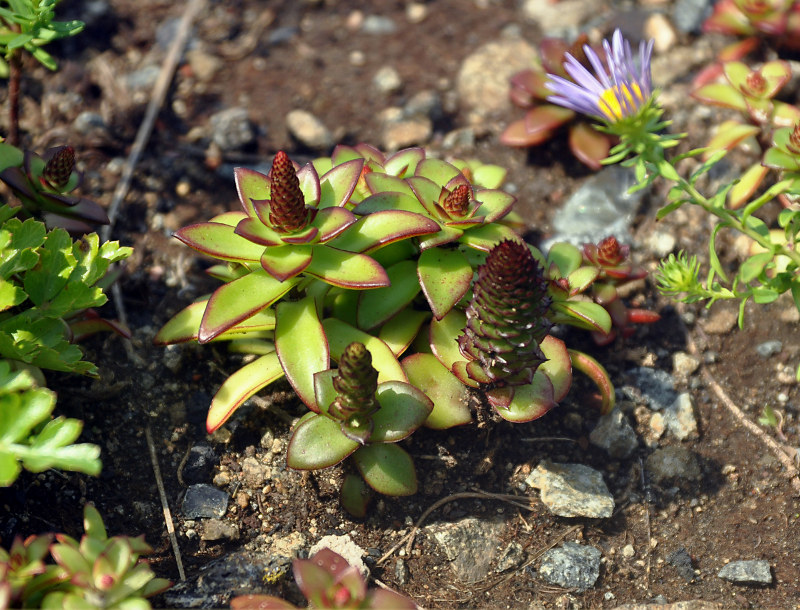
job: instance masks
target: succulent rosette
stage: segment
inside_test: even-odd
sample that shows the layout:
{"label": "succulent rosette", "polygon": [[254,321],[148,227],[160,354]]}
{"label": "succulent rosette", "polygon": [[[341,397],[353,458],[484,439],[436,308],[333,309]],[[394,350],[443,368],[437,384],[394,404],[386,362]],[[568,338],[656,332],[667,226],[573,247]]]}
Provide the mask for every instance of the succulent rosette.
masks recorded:
{"label": "succulent rosette", "polygon": [[720,0],[715,4],[713,14],[703,23],[703,31],[748,37],[753,40],[758,36],[770,37],[776,41],[777,46],[795,50],[800,49],[800,5],[794,0]]}
{"label": "succulent rosette", "polygon": [[[746,121],[731,119],[722,123],[708,144],[704,159],[709,159],[713,154],[743,146],[760,149],[763,141],[768,138],[773,130],[792,126],[800,120],[800,108],[774,98],[791,78],[791,69],[787,61],[776,60],[767,62],[757,69],[752,69],[742,62],[732,61],[722,64],[722,71],[726,82],[716,82],[704,85],[693,92],[692,96],[704,103],[732,109],[741,113]],[[758,159],[741,175],[739,180],[730,190],[727,197],[729,207],[735,210],[749,200],[766,178],[769,167]]]}
{"label": "succulent rosette", "polygon": [[30,214],[37,217],[43,217],[53,224],[75,231],[90,231],[95,224],[108,224],[108,218],[104,210],[98,203],[71,193],[81,185],[83,175],[75,169],[75,154],[72,146],[60,146],[49,149],[41,156],[31,151],[22,151],[5,143],[0,143],[0,178],[11,190]]}
{"label": "succulent rosette", "polygon": [[367,484],[378,492],[390,495],[409,495],[416,492],[417,480],[411,457],[395,443],[405,438],[424,423],[433,408],[433,403],[421,390],[406,382],[393,379],[379,382],[379,372],[373,366],[370,352],[363,343],[353,342],[345,347],[340,356],[338,369],[318,372],[314,376],[316,407],[314,411],[301,418],[294,428],[287,452],[287,465],[299,469],[317,469],[330,467],[350,456]]}
{"label": "succulent rosette", "polygon": [[416,266],[417,288],[422,290],[434,316],[440,319],[467,294],[472,279],[474,264],[497,243],[505,239],[520,239],[513,229],[501,222],[510,211],[515,200],[513,196],[499,189],[482,188],[471,183],[457,166],[439,159],[425,158],[417,163],[413,173],[404,178],[378,172],[367,173],[366,183],[372,194],[360,202],[354,209],[354,213],[369,216],[391,210],[402,210],[436,222],[438,231],[416,238],[420,252]]}

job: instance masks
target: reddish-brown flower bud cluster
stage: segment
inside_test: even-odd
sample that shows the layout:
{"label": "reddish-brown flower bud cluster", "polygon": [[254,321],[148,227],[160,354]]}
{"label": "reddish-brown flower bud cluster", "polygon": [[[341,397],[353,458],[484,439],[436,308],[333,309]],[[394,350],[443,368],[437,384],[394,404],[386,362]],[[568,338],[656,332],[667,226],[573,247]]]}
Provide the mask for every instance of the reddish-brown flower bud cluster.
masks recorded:
{"label": "reddish-brown flower bud cluster", "polygon": [[526,244],[506,239],[491,250],[485,263],[478,268],[471,302],[466,311],[467,325],[459,339],[460,351],[471,360],[479,362],[485,378],[492,386],[499,387],[530,383],[537,368],[546,358],[538,346],[550,328],[550,323],[545,317],[552,300],[547,294],[547,282],[541,269]]}
{"label": "reddish-brown flower bud cluster", "polygon": [[75,152],[73,147],[69,146],[62,146],[51,151],[51,156],[46,161],[42,176],[47,183],[53,188],[59,190],[66,186],[69,180],[75,165]]}
{"label": "reddish-brown flower bud cluster", "polygon": [[271,188],[269,220],[275,230],[281,233],[290,233],[303,228],[307,225],[309,218],[309,213],[305,206],[305,201],[294,166],[285,152],[279,150],[273,161],[271,173]]}
{"label": "reddish-brown flower bud cluster", "polygon": [[452,217],[462,217],[466,215],[468,208],[471,192],[470,186],[463,184],[456,187],[445,199],[442,204],[443,209]]}
{"label": "reddish-brown flower bud cluster", "polygon": [[794,127],[793,131],[790,135],[789,140],[787,146],[787,150],[792,153],[796,155],[800,155],[800,121]]}

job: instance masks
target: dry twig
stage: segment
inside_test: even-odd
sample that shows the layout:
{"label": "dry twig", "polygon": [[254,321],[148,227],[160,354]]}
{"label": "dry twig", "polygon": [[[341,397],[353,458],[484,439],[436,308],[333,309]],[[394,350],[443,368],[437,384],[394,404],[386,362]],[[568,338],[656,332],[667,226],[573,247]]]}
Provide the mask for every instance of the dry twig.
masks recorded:
{"label": "dry twig", "polygon": [[167,531],[171,541],[176,561],[177,568],[180,580],[185,582],[186,578],[182,562],[182,559],[166,494],[151,431],[149,427],[145,427],[145,434],[158,490]]}

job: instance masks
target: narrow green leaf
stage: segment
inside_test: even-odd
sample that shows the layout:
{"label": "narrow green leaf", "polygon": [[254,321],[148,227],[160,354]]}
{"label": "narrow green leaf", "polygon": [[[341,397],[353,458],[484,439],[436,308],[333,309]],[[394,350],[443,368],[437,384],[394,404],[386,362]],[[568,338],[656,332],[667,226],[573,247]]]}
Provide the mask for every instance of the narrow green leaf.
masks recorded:
{"label": "narrow green leaf", "polygon": [[420,291],[420,285],[417,279],[415,260],[405,260],[393,265],[386,270],[391,285],[360,293],[357,317],[359,327],[366,330],[372,329],[382,324],[400,311],[407,308]]}
{"label": "narrow green leaf", "polygon": [[766,265],[773,260],[773,252],[763,252],[754,255],[745,260],[740,267],[739,276],[742,282],[748,283],[760,275]]}
{"label": "narrow green leaf", "polygon": [[276,311],[275,346],[281,365],[288,380],[302,401],[311,407],[316,404],[314,389],[314,374],[330,368],[330,360],[327,339],[318,317],[314,297],[307,297],[297,302],[285,301],[277,304]]}
{"label": "narrow green leaf", "polygon": [[314,414],[310,417],[302,421],[295,427],[287,449],[287,465],[292,468],[306,470],[322,469],[335,465],[352,454],[360,447],[359,443],[348,438],[342,433],[339,423],[323,415]]}
{"label": "narrow green leaf", "polygon": [[283,376],[283,370],[280,364],[277,354],[273,352],[249,363],[231,375],[222,385],[212,400],[207,417],[207,432],[212,433],[225,423],[236,410],[250,397],[269,384]]}

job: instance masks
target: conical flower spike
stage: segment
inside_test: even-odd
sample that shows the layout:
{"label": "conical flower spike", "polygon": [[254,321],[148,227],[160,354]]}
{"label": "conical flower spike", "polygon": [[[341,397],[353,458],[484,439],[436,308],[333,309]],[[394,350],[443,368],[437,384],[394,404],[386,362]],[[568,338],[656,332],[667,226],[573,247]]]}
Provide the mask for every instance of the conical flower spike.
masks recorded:
{"label": "conical flower spike", "polygon": [[442,204],[443,208],[451,218],[457,218],[466,216],[468,210],[471,192],[470,186],[463,184],[455,188],[452,192],[447,195]]}
{"label": "conical flower spike", "polygon": [[327,412],[334,418],[341,421],[342,431],[346,436],[363,444],[368,440],[373,428],[372,416],[380,407],[376,397],[378,372],[372,365],[372,356],[363,343],[353,342],[345,348],[339,363],[338,375],[333,379],[333,387],[339,393]]}
{"label": "conical flower spike", "polygon": [[75,164],[75,152],[73,147],[69,146],[62,146],[53,150],[51,155],[44,168],[42,176],[45,181],[53,188],[59,191],[65,187],[69,181]]}
{"label": "conical flower spike", "polygon": [[309,223],[309,210],[306,209],[305,202],[296,171],[286,152],[279,151],[274,158],[272,166],[269,221],[277,232],[287,234],[303,228]]}
{"label": "conical flower spike", "polygon": [[525,244],[510,240],[504,240],[490,251],[485,263],[478,268],[472,299],[466,311],[467,324],[459,340],[459,346],[463,355],[472,361],[467,366],[470,377],[480,383],[497,387],[530,384],[536,370],[546,359],[539,346],[552,324],[545,318],[552,300],[547,294],[547,283],[542,270]]}

